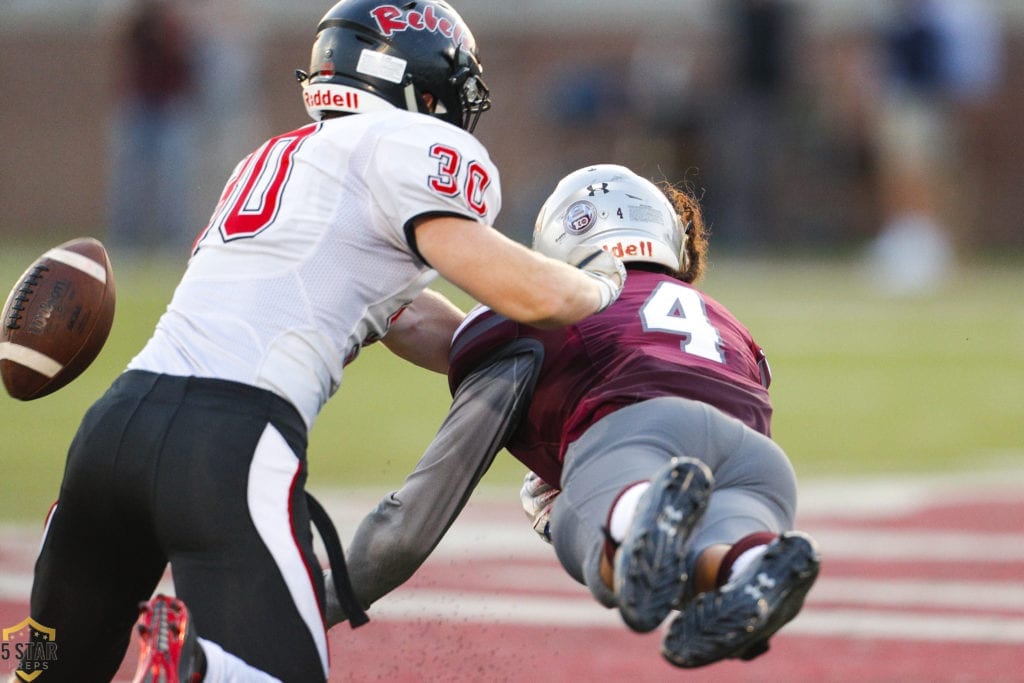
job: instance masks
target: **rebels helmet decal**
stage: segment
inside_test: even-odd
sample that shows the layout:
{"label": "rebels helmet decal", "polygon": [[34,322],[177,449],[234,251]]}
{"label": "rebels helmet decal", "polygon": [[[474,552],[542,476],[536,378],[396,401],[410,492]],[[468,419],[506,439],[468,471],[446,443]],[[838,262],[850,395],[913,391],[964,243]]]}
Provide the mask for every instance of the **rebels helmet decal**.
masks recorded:
{"label": "rebels helmet decal", "polygon": [[457,45],[461,45],[462,41],[463,27],[454,23],[446,17],[438,17],[433,6],[428,5],[422,11],[414,10],[405,11],[393,5],[383,5],[370,11],[381,33],[386,37],[390,37],[395,33],[407,30],[437,32],[450,39]]}

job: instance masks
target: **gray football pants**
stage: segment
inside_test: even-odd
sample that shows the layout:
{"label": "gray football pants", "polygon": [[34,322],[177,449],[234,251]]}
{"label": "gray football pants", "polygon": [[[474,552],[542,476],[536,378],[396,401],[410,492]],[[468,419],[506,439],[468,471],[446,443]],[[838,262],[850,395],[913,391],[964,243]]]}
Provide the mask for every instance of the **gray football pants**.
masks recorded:
{"label": "gray football pants", "polygon": [[795,473],[784,451],[772,440],[708,404],[682,398],[668,397],[647,400],[618,410],[595,423],[567,449],[559,495],[552,510],[551,533],[556,553],[567,573],[588,587],[597,600],[608,607],[615,607],[614,595],[600,579],[600,563],[610,507],[624,486],[649,478],[672,457],[687,457],[700,460],[710,468],[715,480],[707,510],[688,541],[686,566],[692,570],[695,559],[703,549],[715,544],[730,544],[748,534],[761,531],[780,532],[793,528],[797,495]]}

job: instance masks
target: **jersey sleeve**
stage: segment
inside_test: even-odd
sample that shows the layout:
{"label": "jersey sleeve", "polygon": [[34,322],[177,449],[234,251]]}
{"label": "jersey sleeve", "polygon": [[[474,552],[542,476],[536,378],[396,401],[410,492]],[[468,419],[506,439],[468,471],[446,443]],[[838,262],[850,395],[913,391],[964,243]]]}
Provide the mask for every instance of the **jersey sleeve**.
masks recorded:
{"label": "jersey sleeve", "polygon": [[378,139],[367,169],[367,183],[374,198],[388,219],[387,224],[400,233],[394,236],[406,240],[406,230],[414,218],[426,214],[455,215],[493,225],[501,208],[501,192],[499,174],[482,144],[468,133],[448,124],[423,116],[421,121],[391,129]]}
{"label": "jersey sleeve", "polygon": [[[400,489],[386,496],[360,524],[346,554],[351,583],[361,605],[366,607],[410,578],[437,545],[463,508],[477,485],[515,428],[532,393],[541,363],[541,353],[531,340],[522,340],[496,352],[493,361],[474,370],[458,387],[448,414],[431,443]],[[329,590],[326,619],[330,626],[345,620],[345,614]]]}
{"label": "jersey sleeve", "polygon": [[494,349],[501,348],[513,341],[525,337],[521,333],[523,326],[495,312],[486,306],[478,304],[467,315],[454,334],[449,353],[449,365],[448,378],[450,391],[454,396],[462,381],[479,367],[486,364],[494,355]]}

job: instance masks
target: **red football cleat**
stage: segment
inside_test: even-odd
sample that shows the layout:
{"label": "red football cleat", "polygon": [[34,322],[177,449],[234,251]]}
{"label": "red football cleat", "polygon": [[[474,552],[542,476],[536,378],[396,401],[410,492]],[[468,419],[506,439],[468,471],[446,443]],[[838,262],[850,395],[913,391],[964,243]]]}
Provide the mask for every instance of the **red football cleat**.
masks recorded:
{"label": "red football cleat", "polygon": [[139,665],[132,683],[199,683],[203,677],[199,666],[202,656],[201,650],[191,623],[191,617],[183,602],[173,597],[158,595],[148,602],[140,604],[140,614],[136,627],[139,637],[140,650]]}

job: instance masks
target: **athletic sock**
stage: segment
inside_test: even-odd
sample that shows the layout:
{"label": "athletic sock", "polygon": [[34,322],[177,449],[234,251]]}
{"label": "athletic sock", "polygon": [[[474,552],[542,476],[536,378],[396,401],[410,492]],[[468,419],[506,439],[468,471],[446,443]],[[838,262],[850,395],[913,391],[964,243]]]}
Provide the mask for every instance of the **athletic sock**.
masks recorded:
{"label": "athletic sock", "polygon": [[735,542],[723,558],[716,579],[716,586],[721,587],[728,583],[733,577],[741,572],[760,557],[766,550],[769,543],[778,538],[778,534],[770,532],[755,532],[744,537]]}
{"label": "athletic sock", "polygon": [[623,488],[616,497],[609,509],[608,520],[605,529],[605,540],[604,551],[609,561],[614,563],[615,552],[625,536],[635,516],[637,506],[642,495],[650,487],[650,483],[647,479],[633,483]]}

